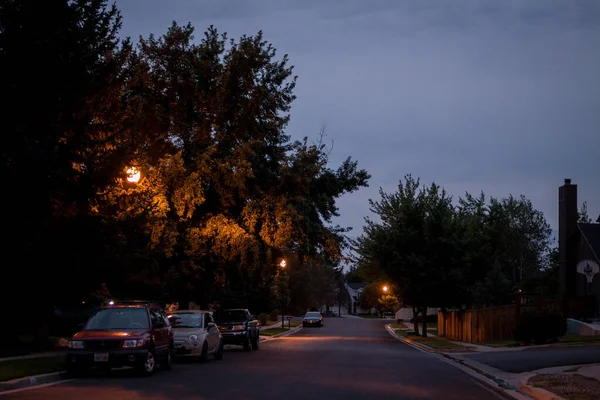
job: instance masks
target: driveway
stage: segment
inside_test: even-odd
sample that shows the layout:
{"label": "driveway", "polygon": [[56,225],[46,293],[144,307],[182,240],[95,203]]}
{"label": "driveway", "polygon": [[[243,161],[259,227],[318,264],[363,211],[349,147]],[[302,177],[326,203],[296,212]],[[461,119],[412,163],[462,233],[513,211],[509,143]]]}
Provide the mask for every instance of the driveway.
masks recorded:
{"label": "driveway", "polygon": [[586,346],[584,347],[542,348],[527,350],[499,352],[480,353],[468,355],[464,355],[463,358],[473,360],[510,373],[519,373],[552,367],[582,364],[600,363],[600,346]]}
{"label": "driveway", "polygon": [[187,362],[175,364],[172,371],[161,371],[151,378],[134,377],[124,371],[114,371],[110,376],[68,381],[62,384],[8,394],[0,395],[0,400],[67,400],[71,399],[98,400],[155,400],[176,399],[180,400],[235,399],[326,399],[330,400],[379,399],[430,399],[461,400],[500,399],[498,395],[480,384],[469,375],[431,355],[405,345],[390,337],[382,327],[388,321],[354,318],[327,318],[323,328],[306,328],[291,336],[262,343],[259,351],[245,353],[237,349],[226,352],[223,361],[210,361],[204,364]]}

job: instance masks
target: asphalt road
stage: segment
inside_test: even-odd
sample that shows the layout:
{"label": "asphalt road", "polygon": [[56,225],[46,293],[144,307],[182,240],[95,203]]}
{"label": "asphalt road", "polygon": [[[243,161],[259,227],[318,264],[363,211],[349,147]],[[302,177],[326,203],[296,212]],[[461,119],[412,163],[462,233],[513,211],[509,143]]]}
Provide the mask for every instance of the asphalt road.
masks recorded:
{"label": "asphalt road", "polygon": [[156,400],[175,399],[180,400],[233,399],[256,400],[277,399],[326,399],[330,400],[379,399],[397,399],[492,400],[502,398],[454,366],[404,344],[389,336],[383,328],[384,322],[380,320],[345,318],[327,319],[324,328],[304,328],[294,335],[261,343],[260,351],[246,353],[236,350],[227,351],[223,361],[211,360],[204,364],[187,362],[175,364],[172,371],[159,371],[152,378],[135,377],[125,371],[113,371],[111,375],[74,380],[57,385],[0,395],[0,400]]}
{"label": "asphalt road", "polygon": [[519,373],[553,367],[583,364],[600,363],[600,346],[587,346],[583,347],[543,348],[528,350],[516,351],[498,352],[480,353],[463,356],[467,359],[471,359],[501,370],[512,373]]}

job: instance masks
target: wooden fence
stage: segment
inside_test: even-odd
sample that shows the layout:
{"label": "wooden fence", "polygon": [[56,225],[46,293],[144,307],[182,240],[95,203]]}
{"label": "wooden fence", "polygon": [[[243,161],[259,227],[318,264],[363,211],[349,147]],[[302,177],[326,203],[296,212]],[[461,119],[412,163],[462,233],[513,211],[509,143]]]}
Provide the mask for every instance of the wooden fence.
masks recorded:
{"label": "wooden fence", "polygon": [[588,317],[595,307],[595,301],[590,298],[577,298],[539,301],[534,303],[526,303],[519,297],[516,305],[442,312],[438,312],[438,335],[449,339],[475,343],[479,343],[512,339],[516,318],[521,312],[538,309],[547,309],[559,312],[569,318]]}

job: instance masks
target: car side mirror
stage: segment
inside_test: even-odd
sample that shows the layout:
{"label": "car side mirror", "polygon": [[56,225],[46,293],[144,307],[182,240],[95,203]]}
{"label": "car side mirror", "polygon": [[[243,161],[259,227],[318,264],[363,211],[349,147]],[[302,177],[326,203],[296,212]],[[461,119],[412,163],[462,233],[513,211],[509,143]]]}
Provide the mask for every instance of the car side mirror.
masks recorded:
{"label": "car side mirror", "polygon": [[256,319],[254,315],[249,315],[247,319],[248,321],[252,321],[252,320]]}
{"label": "car side mirror", "polygon": [[207,325],[206,329],[210,329],[217,326],[214,322],[209,322]]}
{"label": "car side mirror", "polygon": [[166,326],[167,325],[163,322],[158,322],[158,321],[153,324],[154,329],[155,328],[162,328]]}

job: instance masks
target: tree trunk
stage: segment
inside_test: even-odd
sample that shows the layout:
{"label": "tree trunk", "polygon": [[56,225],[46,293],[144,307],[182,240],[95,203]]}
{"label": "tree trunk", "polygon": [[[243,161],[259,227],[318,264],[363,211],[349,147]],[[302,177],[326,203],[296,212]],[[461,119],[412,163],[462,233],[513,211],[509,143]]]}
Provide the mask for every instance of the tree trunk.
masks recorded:
{"label": "tree trunk", "polygon": [[427,307],[423,307],[421,313],[423,317],[422,326],[422,335],[423,337],[427,337],[427,320],[426,322],[427,316]]}
{"label": "tree trunk", "polygon": [[419,315],[417,306],[412,308],[413,312],[413,321],[414,327],[413,329],[416,335],[419,335],[419,330],[418,317]]}

